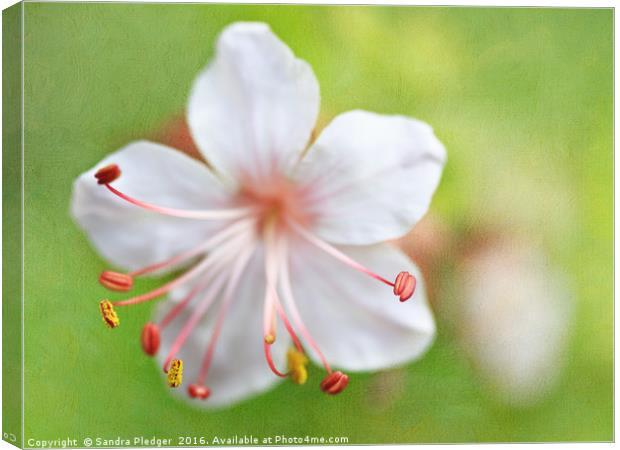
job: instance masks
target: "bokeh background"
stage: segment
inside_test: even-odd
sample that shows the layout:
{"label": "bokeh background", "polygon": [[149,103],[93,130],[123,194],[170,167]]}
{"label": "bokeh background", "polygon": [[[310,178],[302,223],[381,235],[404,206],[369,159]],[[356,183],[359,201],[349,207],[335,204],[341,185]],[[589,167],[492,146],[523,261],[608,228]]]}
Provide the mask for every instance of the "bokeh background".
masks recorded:
{"label": "bokeh background", "polygon": [[[25,438],[148,436],[164,437],[230,435],[347,436],[350,443],[371,443],[611,440],[613,409],[613,290],[612,217],[613,152],[612,9],[455,8],[306,6],[25,3],[25,359]],[[182,117],[192,80],[212,56],[215,37],[226,24],[239,20],[266,21],[298,56],[312,64],[322,89],[322,124],[343,111],[359,108],[385,113],[403,113],[429,122],[448,149],[449,161],[428,217],[399,244],[425,268],[439,325],[436,343],[422,360],[404,367],[375,374],[352,374],[350,388],[341,396],[326,399],[311,382],[300,388],[285,382],[274,390],[232,408],[210,413],[194,409],[171,397],[152,361],[141,354],[138,338],[141,325],[150,317],[151,304],[136,308],[123,316],[123,325],[113,333],[103,327],[96,304],[106,293],[96,280],[105,265],[67,214],[73,180],[110,152],[140,137],[186,145]]]}

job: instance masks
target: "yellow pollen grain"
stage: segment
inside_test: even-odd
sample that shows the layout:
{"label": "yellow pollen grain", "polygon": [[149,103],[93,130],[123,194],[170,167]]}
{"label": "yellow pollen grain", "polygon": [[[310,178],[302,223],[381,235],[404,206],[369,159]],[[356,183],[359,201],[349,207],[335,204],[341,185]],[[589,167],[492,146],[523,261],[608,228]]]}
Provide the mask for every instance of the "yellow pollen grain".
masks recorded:
{"label": "yellow pollen grain", "polygon": [[290,377],[292,381],[296,384],[301,385],[307,382],[308,376],[307,369],[308,359],[304,353],[299,351],[294,348],[290,348],[287,354],[288,365]]}
{"label": "yellow pollen grain", "polygon": [[182,360],[175,359],[171,361],[169,371],[168,369],[167,379],[169,386],[173,388],[179,387],[182,383],[183,364]]}
{"label": "yellow pollen grain", "polygon": [[115,328],[119,326],[120,322],[119,318],[112,304],[109,300],[102,300],[100,303],[100,310],[104,323],[110,328]]}
{"label": "yellow pollen grain", "polygon": [[268,334],[264,336],[264,342],[269,345],[273,344],[275,341],[275,336],[271,334]]}

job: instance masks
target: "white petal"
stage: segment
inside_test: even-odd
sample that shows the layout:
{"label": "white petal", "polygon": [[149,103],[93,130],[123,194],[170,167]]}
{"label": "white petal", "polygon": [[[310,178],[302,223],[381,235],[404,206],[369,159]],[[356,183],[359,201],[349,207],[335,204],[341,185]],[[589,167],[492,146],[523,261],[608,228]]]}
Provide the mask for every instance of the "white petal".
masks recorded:
{"label": "white petal", "polygon": [[142,141],[130,144],[105,158],[92,169],[78,177],[74,183],[70,211],[77,222],[84,230],[99,253],[112,264],[128,270],[132,270],[165,260],[191,248],[207,238],[221,223],[175,218],[161,215],[130,204],[114,195],[103,186],[97,184],[94,174],[100,168],[113,163],[118,164],[122,172],[121,177],[113,183],[114,187],[125,193],[141,200],[169,207],[191,209],[221,208],[226,202],[228,195],[206,166],[170,148],[150,142]]}
{"label": "white petal", "polygon": [[196,80],[190,97],[188,109],[188,120],[193,137],[206,159],[220,171],[236,179],[243,175],[258,177],[272,167],[286,170],[307,144],[318,114],[319,102],[319,90],[317,81],[310,66],[305,62],[296,58],[290,49],[264,23],[235,23],[224,30],[218,40],[215,58],[207,68]]}
{"label": "white petal", "polygon": [[405,234],[426,212],[439,181],[446,158],[445,149],[435,136],[430,126],[417,120],[401,116],[386,116],[363,111],[351,111],[336,117],[322,133],[298,168],[297,178],[300,183],[310,183],[313,194],[317,199],[317,219],[315,232],[328,241],[343,244],[365,245],[399,237]]}
{"label": "white petal", "polygon": [[[200,407],[211,408],[231,405],[270,388],[280,379],[270,371],[265,360],[263,346],[262,319],[263,296],[265,291],[263,260],[263,254],[261,250],[254,255],[243,276],[224,323],[205,384],[212,390],[208,400],[193,400],[187,396],[186,388],[195,381],[212,333],[219,303],[215,305],[208,311],[203,320],[194,330],[177,356],[184,361],[183,389],[176,389],[174,393]],[[195,308],[195,302],[192,307],[185,311],[164,330],[157,360],[162,364],[175,338],[179,333],[183,324]],[[288,340],[282,334],[282,330],[278,330],[279,336],[272,350],[275,363],[281,370],[285,370],[285,352]],[[159,321],[175,302],[169,301],[159,309],[154,320]]]}
{"label": "white petal", "polygon": [[421,274],[411,261],[397,249],[387,244],[362,247],[347,246],[340,249],[365,266],[390,279],[403,269],[416,276],[418,283],[414,296],[403,304],[393,294],[391,288],[345,265],[319,250],[301,243],[302,248],[298,247],[292,255],[291,266],[292,287],[302,317],[310,332],[315,338],[328,361],[337,367],[355,371],[375,370],[402,364],[420,357],[428,349],[434,337],[435,327],[433,316],[427,302]]}

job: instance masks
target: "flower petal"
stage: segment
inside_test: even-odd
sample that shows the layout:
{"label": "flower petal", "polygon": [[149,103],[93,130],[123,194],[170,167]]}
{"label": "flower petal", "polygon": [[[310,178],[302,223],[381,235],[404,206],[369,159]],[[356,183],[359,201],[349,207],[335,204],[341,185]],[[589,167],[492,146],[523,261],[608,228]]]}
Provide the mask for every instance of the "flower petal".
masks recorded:
{"label": "flower petal", "polygon": [[[405,269],[416,276],[418,284],[414,296],[403,304],[393,294],[391,288],[345,265],[319,250],[301,242],[291,258],[291,275],[292,287],[302,318],[330,364],[344,369],[356,371],[376,370],[401,364],[418,358],[428,349],[434,338],[435,326],[432,313],[427,303],[422,277],[418,269],[402,252],[387,244],[360,247],[354,246],[339,247],[343,252],[370,269],[389,278]],[[310,354],[316,361],[316,355]]]}
{"label": "flower petal", "polygon": [[141,200],[175,208],[198,209],[223,207],[228,197],[222,186],[204,165],[168,147],[145,141],[138,141],[130,144],[105,158],[92,169],[79,176],[74,183],[71,204],[72,215],[87,234],[94,246],[105,259],[122,268],[132,270],[165,260],[193,247],[207,238],[215,229],[224,225],[220,222],[212,222],[164,216],[130,204],[114,195],[103,186],[97,184],[94,174],[100,168],[113,163],[119,165],[123,175],[112,184],[119,190]]}
{"label": "flower petal", "polygon": [[321,134],[299,166],[296,179],[310,188],[311,198],[315,198],[317,219],[314,231],[327,241],[343,244],[365,245],[399,237],[405,234],[427,211],[433,194],[439,182],[446,156],[444,147],[435,136],[430,126],[417,120],[401,116],[386,116],[363,111],[351,111],[336,117]]}
{"label": "flower petal", "polygon": [[272,169],[286,170],[306,146],[317,117],[319,105],[319,86],[311,68],[306,62],[296,58],[290,49],[264,23],[236,23],[226,28],[219,37],[215,58],[196,80],[189,100],[188,121],[193,137],[206,159],[220,171],[236,180],[242,176],[263,177]]}
{"label": "flower petal", "polygon": [[[212,390],[208,400],[193,400],[187,396],[187,389],[174,390],[184,399],[204,408],[228,406],[270,388],[279,380],[269,369],[265,360],[263,348],[262,311],[265,288],[263,262],[263,254],[260,250],[252,258],[245,272],[226,316],[217,344],[205,384]],[[206,349],[213,332],[215,320],[218,313],[219,304],[215,304],[207,313],[200,324],[195,328],[178,355],[184,362],[184,384],[185,388],[196,381]],[[162,364],[182,326],[195,308],[196,302],[183,312],[163,331],[161,345],[158,358]],[[272,348],[273,357],[277,366],[284,370],[286,345],[287,339],[279,329],[279,336]],[[174,300],[162,305],[156,313],[155,320],[159,321],[168,310],[175,304]],[[194,301],[201,299],[199,294]]]}

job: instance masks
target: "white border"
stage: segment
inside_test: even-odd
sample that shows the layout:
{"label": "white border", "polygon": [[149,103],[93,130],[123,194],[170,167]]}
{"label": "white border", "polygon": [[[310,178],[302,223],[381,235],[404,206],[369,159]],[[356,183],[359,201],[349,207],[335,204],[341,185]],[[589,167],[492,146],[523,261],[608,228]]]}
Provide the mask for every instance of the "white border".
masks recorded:
{"label": "white border", "polygon": [[[261,4],[354,5],[432,6],[443,7],[455,6],[476,7],[551,7],[574,8],[614,8],[614,30],[615,32],[615,1],[565,1],[554,0],[534,1],[519,1],[477,0],[470,2],[463,0],[427,0],[423,2],[415,2],[404,0],[377,0],[372,2],[357,0],[341,0],[337,2],[328,0],[303,1],[288,1],[276,0],[266,1],[252,0],[210,1],[167,0],[129,1],[118,0],[96,1],[71,0],[24,0],[30,3],[50,2],[95,3],[166,3]],[[25,146],[24,137],[25,123],[24,82],[25,26],[25,6],[22,2],[21,11],[22,28],[21,63],[21,119],[22,123],[21,142],[22,183],[21,187],[22,205],[21,217],[22,223],[22,237],[21,241],[22,259],[21,272],[22,276],[21,285],[22,361],[21,395],[22,399],[22,442],[25,446],[25,412],[24,408],[25,392],[24,378],[25,368],[25,322],[24,318],[25,296],[24,264],[25,234],[25,183],[24,156]],[[577,443],[560,443],[556,444],[469,444],[461,445],[468,448],[480,446],[490,449],[517,449],[543,445],[547,449],[556,450],[583,444]],[[620,245],[615,239],[618,221],[615,199],[620,198],[620,187],[614,181],[614,269],[615,267],[615,255],[620,249]],[[619,52],[614,32],[614,98],[615,100],[615,87],[619,78],[615,64]],[[436,445],[416,445],[415,448],[428,449],[446,449],[454,445],[438,444]],[[614,406],[618,404],[619,395],[615,387],[617,373],[614,364]],[[15,0],[0,0],[0,6],[4,9],[19,2]],[[618,117],[614,100],[614,149],[615,151],[615,131],[618,126]],[[0,441],[0,450],[14,449],[15,447],[4,441]],[[618,417],[614,411],[614,437],[619,423]],[[598,447],[615,447],[615,444],[600,443],[602,444],[587,444]],[[614,174],[619,171],[620,163],[614,156]],[[331,446],[327,448],[361,448],[365,446]],[[614,318],[617,324],[620,314],[614,304]],[[614,344],[614,362],[618,356],[618,347]],[[324,449],[325,447],[304,447],[310,449]],[[399,447],[414,447],[413,445],[399,445]],[[380,449],[389,445],[379,445]],[[281,447],[295,449],[301,447]],[[614,327],[614,343],[615,341],[615,325]],[[160,450],[156,448],[149,448],[153,450]],[[2,26],[0,20],[0,32]]]}

